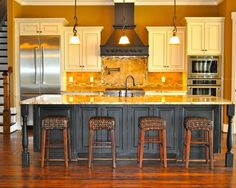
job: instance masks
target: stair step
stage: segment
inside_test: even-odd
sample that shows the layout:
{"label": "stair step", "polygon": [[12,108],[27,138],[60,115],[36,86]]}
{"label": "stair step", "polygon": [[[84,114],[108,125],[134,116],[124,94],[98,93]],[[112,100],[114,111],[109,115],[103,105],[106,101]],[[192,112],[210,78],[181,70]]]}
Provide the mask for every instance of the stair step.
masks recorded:
{"label": "stair step", "polygon": [[0,37],[3,38],[7,38],[7,32],[3,31],[0,31]]}
{"label": "stair step", "polygon": [[0,44],[0,49],[7,49],[7,44]]}
{"label": "stair step", "polygon": [[7,65],[3,64],[0,64],[0,72],[4,72],[8,70],[8,65],[6,64]]}
{"label": "stair step", "polygon": [[[11,113],[11,117],[12,116],[18,115],[15,113]],[[3,113],[1,111],[0,116],[3,116]]]}
{"label": "stair step", "polygon": [[8,55],[8,51],[6,49],[4,50],[0,49],[0,57],[7,57]]}
{"label": "stair step", "polygon": [[8,61],[8,57],[0,57],[0,64],[3,63],[7,63]]}
{"label": "stair step", "polygon": [[7,44],[7,38],[3,37],[5,38],[0,38],[0,43],[3,44]]}
{"label": "stair step", "polygon": [[7,26],[3,25],[2,24],[1,31],[7,31]]}
{"label": "stair step", "polygon": [[[13,122],[10,124],[11,126],[16,124],[16,122]],[[3,123],[0,123],[0,126],[3,126]]]}

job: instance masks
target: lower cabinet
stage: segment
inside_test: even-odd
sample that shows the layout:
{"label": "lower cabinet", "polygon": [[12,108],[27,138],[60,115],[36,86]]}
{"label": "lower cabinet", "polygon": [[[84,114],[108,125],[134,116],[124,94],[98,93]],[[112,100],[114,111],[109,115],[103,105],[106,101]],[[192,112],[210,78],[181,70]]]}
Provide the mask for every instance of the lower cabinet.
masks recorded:
{"label": "lower cabinet", "polygon": [[[166,120],[167,138],[167,152],[168,158],[177,159],[181,159],[184,140],[184,130],[183,123],[185,117],[193,116],[208,117],[214,122],[214,152],[217,153],[221,151],[221,107],[216,105],[206,105],[204,106],[198,105],[121,105],[36,105],[34,108],[34,151],[40,151],[41,131],[41,124],[42,118],[51,115],[63,115],[70,118],[70,136],[71,154],[72,158],[87,158],[88,148],[89,127],[88,126],[89,119],[93,116],[110,116],[115,118],[116,122],[116,150],[118,158],[137,158],[138,133],[138,128],[139,118],[142,116],[159,116]],[[157,157],[159,156],[159,146],[156,144],[147,144],[144,149],[144,156]],[[200,146],[193,146],[191,149],[191,158],[204,158],[204,148]],[[97,149],[93,152],[101,157],[111,157],[111,149]],[[95,136],[96,140],[103,140],[108,138],[111,136],[105,131],[98,131]],[[55,140],[62,138],[60,134],[55,132],[53,136]],[[195,136],[202,133],[193,133]],[[150,132],[147,134],[155,134],[154,132]]]}

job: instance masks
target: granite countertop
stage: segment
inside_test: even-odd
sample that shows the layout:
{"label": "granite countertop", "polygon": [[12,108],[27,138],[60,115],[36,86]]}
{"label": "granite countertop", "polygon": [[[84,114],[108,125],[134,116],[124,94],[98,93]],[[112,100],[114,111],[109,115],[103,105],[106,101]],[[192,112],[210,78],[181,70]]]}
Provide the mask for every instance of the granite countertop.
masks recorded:
{"label": "granite countertop", "polygon": [[21,104],[141,104],[170,104],[174,105],[183,104],[190,104],[203,105],[201,104],[219,105],[234,104],[232,101],[224,99],[218,97],[204,96],[179,95],[178,96],[174,95],[161,96],[157,95],[149,95],[134,97],[114,97],[102,95],[83,95],[67,94],[64,94],[60,95],[43,95],[33,98],[22,101],[21,100]]}
{"label": "granite countertop", "polygon": [[[72,89],[66,90],[62,90],[61,93],[64,94],[79,94],[98,95],[102,95],[103,93],[107,88],[117,90],[121,89],[121,87],[116,87],[98,86],[81,86]],[[144,90],[146,94],[151,95],[159,94],[163,94],[163,93],[168,95],[175,94],[183,94],[181,95],[187,94],[187,93],[186,89],[182,88],[169,88],[167,87],[163,88],[151,86],[140,87],[136,86],[134,87],[129,87],[129,89],[142,89]],[[125,88],[124,86],[123,88]]]}

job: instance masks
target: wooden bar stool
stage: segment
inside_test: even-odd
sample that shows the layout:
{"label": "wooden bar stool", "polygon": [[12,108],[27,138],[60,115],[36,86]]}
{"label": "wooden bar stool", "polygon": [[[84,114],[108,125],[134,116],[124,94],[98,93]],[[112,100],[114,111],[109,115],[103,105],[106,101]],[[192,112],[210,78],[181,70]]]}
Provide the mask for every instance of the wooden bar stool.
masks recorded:
{"label": "wooden bar stool", "polygon": [[[208,162],[209,154],[210,156],[210,167],[212,168],[214,167],[213,154],[213,123],[210,119],[202,117],[186,117],[184,121],[184,129],[185,127],[184,140],[183,158],[183,162],[185,159],[185,166],[187,169],[189,165],[190,151],[190,145],[192,144],[203,145],[205,146],[205,150],[206,162]],[[192,139],[191,132],[196,130],[200,130],[204,131],[204,136],[201,138],[196,138]]]}
{"label": "wooden bar stool", "polygon": [[[62,130],[63,132],[64,154],[64,158],[65,166],[68,167],[68,158],[70,150],[69,143],[68,135],[69,133],[68,129],[69,127],[69,120],[67,117],[57,116],[49,116],[51,117],[47,117],[42,120],[42,128],[41,147],[41,167],[44,167],[45,157],[45,152],[46,154],[46,158],[48,161],[49,149],[50,148],[62,148],[61,146],[57,145],[50,145],[50,140],[49,142],[50,136],[50,132],[53,130]],[[46,148],[46,153],[45,151]]]}
{"label": "wooden bar stool", "polygon": [[[160,152],[160,157],[161,163],[163,160],[163,166],[166,167],[167,167],[167,160],[166,141],[166,121],[163,119],[159,117],[140,117],[139,120],[139,131],[138,150],[138,158],[139,166],[142,167],[143,158],[144,144],[147,143],[152,143],[159,144]],[[158,134],[155,136],[145,136],[145,132],[147,132],[148,131],[156,131]]]}
{"label": "wooden bar stool", "polygon": [[[91,117],[89,121],[89,140],[88,159],[88,167],[91,168],[91,166],[93,158],[93,149],[96,148],[110,148],[112,149],[112,153],[113,167],[114,169],[116,166],[116,155],[115,132],[115,119],[111,117]],[[99,141],[101,142],[95,141],[94,143],[94,132],[97,130],[106,130],[110,132],[111,136],[111,141]],[[106,144],[105,146],[101,144]]]}

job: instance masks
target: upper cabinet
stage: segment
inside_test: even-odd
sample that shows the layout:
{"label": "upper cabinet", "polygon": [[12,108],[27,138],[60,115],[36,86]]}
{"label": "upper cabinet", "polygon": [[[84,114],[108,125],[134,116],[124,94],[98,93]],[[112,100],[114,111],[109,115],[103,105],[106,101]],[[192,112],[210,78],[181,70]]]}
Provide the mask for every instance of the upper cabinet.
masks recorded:
{"label": "upper cabinet", "polygon": [[22,36],[23,35],[61,35],[61,32],[64,25],[68,23],[67,22],[64,18],[41,18],[37,19],[33,18],[24,18],[20,19],[16,19],[20,22],[20,33],[18,33]]}
{"label": "upper cabinet", "polygon": [[73,35],[73,27],[66,27],[64,31],[65,54],[65,65],[64,67],[65,71],[69,71],[94,72],[100,72],[101,70],[100,44],[101,38],[101,32],[103,28],[104,27],[78,27],[77,30],[77,34],[80,39],[80,44],[70,44],[70,39]]}
{"label": "upper cabinet", "polygon": [[149,48],[148,69],[149,72],[183,72],[185,69],[185,28],[183,27],[177,27],[177,36],[178,36],[180,40],[180,44],[176,45],[173,45],[169,44],[169,39],[171,38],[172,34],[173,27],[147,27],[148,32]]}
{"label": "upper cabinet", "polygon": [[220,17],[186,17],[187,25],[187,54],[190,55],[219,55],[223,53],[224,37],[224,18]]}

